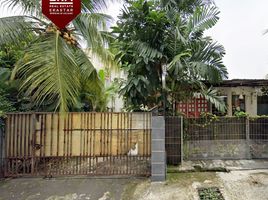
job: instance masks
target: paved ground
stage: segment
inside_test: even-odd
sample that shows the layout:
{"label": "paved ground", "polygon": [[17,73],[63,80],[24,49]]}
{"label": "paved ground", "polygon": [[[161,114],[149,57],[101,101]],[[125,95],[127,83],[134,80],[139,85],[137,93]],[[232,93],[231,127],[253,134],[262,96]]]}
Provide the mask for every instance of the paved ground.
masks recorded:
{"label": "paved ground", "polygon": [[226,200],[268,200],[268,170],[245,170],[243,171],[233,171],[228,173],[220,172],[198,172],[176,173],[168,174],[168,181],[165,183],[156,183],[144,182],[138,185],[132,198],[136,200],[199,200],[197,189],[205,187],[218,187]]}
{"label": "paved ground", "polygon": [[48,180],[40,178],[28,178],[8,179],[0,182],[0,200],[113,200],[194,200],[199,200],[198,196],[197,189],[203,187],[219,187],[225,199],[226,200],[268,200],[268,160],[264,161],[252,161],[222,161],[192,162],[184,163],[183,167],[185,171],[193,170],[196,165],[206,169],[223,168],[227,168],[231,172],[181,172],[169,173],[167,176],[167,181],[163,183],[152,183],[147,179],[107,179],[77,178],[61,178]]}
{"label": "paved ground", "polygon": [[132,188],[135,188],[136,185],[144,180],[140,179],[101,179],[77,178],[55,179],[47,180],[40,178],[19,178],[17,179],[11,179],[0,182],[0,200],[105,200],[112,199],[116,200],[123,199],[128,199],[127,197],[132,195],[133,191]]}
{"label": "paved ground", "polygon": [[[144,182],[138,185],[135,191],[133,199],[138,200],[155,200],[153,199],[162,200],[199,200],[197,189],[204,187],[218,187],[226,200],[268,200],[268,160],[229,160],[225,161],[219,160],[209,161],[188,161],[183,163],[183,165],[178,168],[173,168],[170,170],[176,173],[168,173],[167,180],[165,183],[156,183]],[[208,170],[208,171],[219,170],[225,171],[224,170],[231,172],[197,172]]]}
{"label": "paved ground", "polygon": [[249,170],[264,169],[268,169],[268,159],[264,160],[217,160],[197,161],[184,161],[183,164],[178,167],[178,170],[181,171],[189,171],[194,170],[195,167],[198,166],[203,169],[207,169],[207,170],[211,169],[215,169],[224,168],[231,171],[238,170]]}

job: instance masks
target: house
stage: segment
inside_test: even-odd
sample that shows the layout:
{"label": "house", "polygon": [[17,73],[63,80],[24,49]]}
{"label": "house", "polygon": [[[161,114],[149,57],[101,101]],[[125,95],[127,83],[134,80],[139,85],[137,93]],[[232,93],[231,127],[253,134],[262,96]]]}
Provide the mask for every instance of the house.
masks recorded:
{"label": "house", "polygon": [[213,105],[209,104],[206,100],[201,98],[190,100],[187,102],[183,102],[177,103],[176,107],[177,111],[184,113],[188,117],[199,117],[202,112],[211,112],[218,115],[222,115],[233,116],[236,111],[243,111],[247,113],[251,116],[262,115],[268,115],[268,79],[234,79],[232,80],[225,80],[221,83],[213,86],[217,90],[219,95],[227,105],[227,109],[226,113],[219,113]]}

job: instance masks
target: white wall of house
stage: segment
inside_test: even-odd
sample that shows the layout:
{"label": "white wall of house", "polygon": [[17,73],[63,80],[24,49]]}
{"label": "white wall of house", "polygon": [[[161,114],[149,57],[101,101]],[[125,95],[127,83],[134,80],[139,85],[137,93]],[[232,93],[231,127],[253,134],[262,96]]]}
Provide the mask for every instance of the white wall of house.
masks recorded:
{"label": "white wall of house", "polygon": [[257,114],[257,97],[262,95],[262,92],[260,91],[261,87],[247,87],[242,86],[238,87],[216,87],[216,88],[219,92],[221,96],[227,96],[227,101],[228,113],[227,111],[228,116],[232,116],[232,96],[235,95],[243,95],[243,96],[245,99],[245,103],[246,113],[247,113],[251,116],[256,116]]}
{"label": "white wall of house", "polygon": [[[114,95],[116,96],[112,96],[108,104],[108,107],[110,111],[117,112],[121,112],[124,106],[124,103],[122,97],[119,96],[119,94]],[[97,56],[92,54],[90,50],[85,50],[85,51],[90,58],[91,61],[94,66],[97,70],[98,71],[102,69],[104,70],[107,66],[105,66]],[[108,87],[112,82],[115,78],[123,78],[125,77],[124,73],[114,69],[111,69],[111,73],[109,77],[107,77],[106,82],[106,86]]]}

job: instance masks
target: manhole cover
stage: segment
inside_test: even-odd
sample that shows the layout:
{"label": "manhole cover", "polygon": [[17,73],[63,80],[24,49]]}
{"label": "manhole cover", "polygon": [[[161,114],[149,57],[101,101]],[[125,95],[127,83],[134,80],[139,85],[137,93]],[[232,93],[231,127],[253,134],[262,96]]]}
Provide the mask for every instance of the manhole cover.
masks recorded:
{"label": "manhole cover", "polygon": [[223,196],[220,191],[219,188],[215,187],[209,187],[207,188],[200,188],[199,187],[198,192],[200,199],[201,200],[224,200]]}

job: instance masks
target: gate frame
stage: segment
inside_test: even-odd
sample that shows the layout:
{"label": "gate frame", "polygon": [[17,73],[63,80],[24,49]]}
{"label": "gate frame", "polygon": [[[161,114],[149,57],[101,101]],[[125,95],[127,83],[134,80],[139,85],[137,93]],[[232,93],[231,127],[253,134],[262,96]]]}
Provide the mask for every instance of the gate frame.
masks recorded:
{"label": "gate frame", "polygon": [[[0,178],[4,177],[5,167],[5,161],[4,163],[5,155],[5,128],[6,128],[4,124],[4,127],[0,127]],[[3,118],[0,118],[0,123],[4,122]]]}
{"label": "gate frame", "polygon": [[[68,113],[72,119],[72,114],[76,114],[79,121],[78,128],[64,124],[69,122],[69,117],[59,119],[60,113],[52,113],[43,112],[39,113],[28,112],[26,113],[8,113],[9,117],[6,120],[6,128],[7,128],[5,140],[6,147],[4,165],[5,163],[4,174],[6,177],[31,176],[47,176],[48,164],[47,159],[55,156],[51,154],[52,148],[47,152],[45,146],[37,155],[35,148],[36,143],[40,143],[41,148],[44,140],[51,141],[57,146],[52,150],[55,152],[55,148],[68,148],[71,143],[61,144],[61,140],[57,139],[52,140],[52,136],[57,137],[62,133],[61,137],[68,137],[72,138],[76,133],[81,140],[78,144],[82,145],[79,156],[70,151],[59,155],[59,160],[55,159],[53,164],[53,158],[52,159],[52,165],[56,164],[60,164],[63,169],[51,172],[53,176],[87,175],[92,176],[100,175],[104,176],[108,175],[149,176],[151,173],[150,169],[151,163],[151,138],[152,134],[151,123],[152,114],[147,112],[135,113],[118,113],[110,112],[102,113],[88,112]],[[95,154],[92,145],[96,143],[100,142],[99,153]],[[139,142],[139,149],[140,154],[135,155],[135,150],[138,146],[132,147],[131,141],[135,143]],[[65,163],[67,158],[73,158],[73,161]],[[88,137],[92,138],[92,143],[87,143]],[[95,118],[99,114],[97,125]],[[115,150],[110,150],[115,144],[116,146]],[[98,138],[94,136],[96,133],[100,134]],[[113,137],[117,138],[116,143],[112,139]],[[59,117],[53,119],[54,114]],[[137,138],[133,140],[134,133]],[[100,168],[96,169],[98,163]],[[47,139],[47,133],[49,133],[49,137]],[[63,120],[59,126],[60,120]],[[72,168],[69,169],[69,163]],[[85,125],[82,123],[90,123]]]}
{"label": "gate frame", "polygon": [[[183,161],[183,118],[184,120],[183,116],[165,116],[165,138],[166,139],[165,143],[165,147],[167,148],[168,144],[169,145],[172,145],[177,146],[175,145],[180,145],[180,148],[176,149],[178,152],[179,150],[178,154],[171,154],[169,155],[169,152],[167,152],[167,149],[166,150],[167,154],[167,164],[176,165],[180,165]],[[168,156],[172,156],[175,156],[173,155],[178,156],[181,158],[178,160],[169,162]],[[167,143],[168,141],[166,140],[171,138],[175,139],[179,139],[179,144],[175,143]],[[175,120],[170,124],[167,123],[167,119],[170,119]],[[176,123],[177,122],[179,123],[179,127],[178,126]],[[175,128],[179,128],[179,129],[178,130]],[[177,136],[177,137],[174,136],[178,135]],[[169,135],[168,133],[169,131]],[[176,131],[178,132],[175,132]]]}

